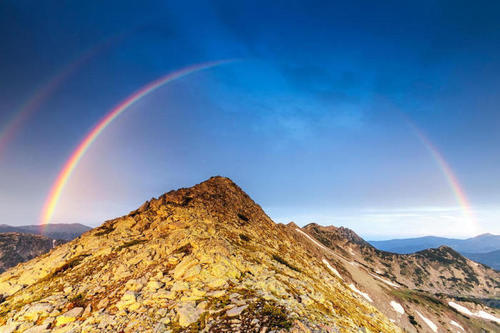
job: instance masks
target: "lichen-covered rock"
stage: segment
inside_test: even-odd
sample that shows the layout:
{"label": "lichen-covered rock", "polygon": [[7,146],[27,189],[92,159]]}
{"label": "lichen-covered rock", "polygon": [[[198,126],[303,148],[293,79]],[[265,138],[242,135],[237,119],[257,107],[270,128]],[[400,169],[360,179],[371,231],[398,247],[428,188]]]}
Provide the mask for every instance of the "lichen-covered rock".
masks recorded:
{"label": "lichen-covered rock", "polygon": [[73,322],[78,319],[83,312],[85,310],[81,307],[76,307],[72,309],[57,317],[55,326],[59,326],[67,324]]}

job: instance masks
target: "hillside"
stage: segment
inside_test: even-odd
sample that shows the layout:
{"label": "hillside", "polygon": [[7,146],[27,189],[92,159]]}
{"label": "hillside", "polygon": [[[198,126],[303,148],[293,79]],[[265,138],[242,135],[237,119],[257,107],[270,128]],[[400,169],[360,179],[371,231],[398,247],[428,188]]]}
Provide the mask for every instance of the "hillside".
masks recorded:
{"label": "hillside", "polygon": [[4,272],[5,270],[18,264],[19,263],[27,261],[47,252],[57,245],[59,245],[61,242],[43,236],[26,234],[15,233],[0,233],[0,272]]}
{"label": "hillside", "polygon": [[400,327],[411,332],[433,332],[450,330],[455,331],[459,324],[462,331],[469,332],[500,331],[500,313],[497,309],[489,307],[498,303],[500,292],[500,273],[465,258],[449,247],[425,250],[414,254],[404,255],[386,252],[378,250],[366,242],[350,229],[332,226],[326,227],[315,224],[310,224],[301,229],[292,224],[292,228],[303,234],[310,242],[320,249],[330,252],[335,258],[332,262],[341,276],[356,292],[383,312]]}
{"label": "hillside", "polygon": [[49,329],[56,331],[112,332],[167,331],[261,332],[291,329],[295,332],[323,331],[336,332],[401,332],[390,320],[370,304],[358,298],[346,284],[329,269],[329,262],[295,232],[290,233],[288,227],[276,224],[236,185],[227,178],[216,177],[190,188],[173,191],[149,201],[128,215],[108,221],[71,242],[61,245],[47,254],[20,265],[0,275],[0,292],[6,299],[0,306],[0,323],[4,330]]}
{"label": "hillside", "polygon": [[31,234],[42,235],[54,239],[67,240],[71,240],[79,236],[92,228],[81,224],[75,223],[71,224],[49,224],[44,226],[38,225],[32,225],[14,226],[3,224],[0,225],[0,233],[10,232],[14,232],[27,234]]}

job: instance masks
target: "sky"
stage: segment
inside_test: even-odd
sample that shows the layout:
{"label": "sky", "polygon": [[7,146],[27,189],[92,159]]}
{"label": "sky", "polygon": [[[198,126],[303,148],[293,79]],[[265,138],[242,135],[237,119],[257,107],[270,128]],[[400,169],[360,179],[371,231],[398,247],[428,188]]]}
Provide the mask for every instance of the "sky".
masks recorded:
{"label": "sky", "polygon": [[143,202],[175,188],[192,186],[214,175],[228,176],[245,190],[276,222],[314,223],[349,227],[368,240],[433,235],[464,238],[487,232],[500,234],[500,93],[500,5],[492,1],[323,1],[183,1],[41,1],[5,0],[0,2],[0,138],[5,137],[4,146],[0,146],[0,223],[19,225],[40,223],[46,199],[68,159],[93,127],[110,111],[138,89],[170,73],[194,65],[223,60],[228,62],[189,74],[165,84],[130,106],[105,128],[82,157],[63,188],[50,223],[80,223],[95,226],[133,210]]}

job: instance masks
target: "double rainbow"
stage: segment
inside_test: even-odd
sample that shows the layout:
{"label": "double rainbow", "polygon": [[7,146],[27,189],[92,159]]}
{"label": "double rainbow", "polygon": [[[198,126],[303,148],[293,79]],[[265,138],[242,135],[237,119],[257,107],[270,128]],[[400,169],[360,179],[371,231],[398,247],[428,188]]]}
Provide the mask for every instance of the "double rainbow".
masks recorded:
{"label": "double rainbow", "polygon": [[41,224],[45,225],[49,223],[52,217],[62,192],[70,177],[81,159],[95,140],[109,124],[132,105],[144,97],[166,84],[175,80],[196,72],[214,67],[234,61],[235,60],[222,60],[220,61],[208,62],[187,67],[166,75],[146,85],[138,90],[116,106],[99,121],[88,133],[73,152],[58,175],[50,191],[43,208],[41,219]]}
{"label": "double rainbow", "polygon": [[74,61],[65,66],[55,75],[51,78],[26,101],[3,127],[0,131],[0,158],[2,153],[15,136],[21,127],[62,84],[79,69],[98,54],[110,47],[115,43],[123,38],[126,34],[122,34],[110,38],[88,49]]}

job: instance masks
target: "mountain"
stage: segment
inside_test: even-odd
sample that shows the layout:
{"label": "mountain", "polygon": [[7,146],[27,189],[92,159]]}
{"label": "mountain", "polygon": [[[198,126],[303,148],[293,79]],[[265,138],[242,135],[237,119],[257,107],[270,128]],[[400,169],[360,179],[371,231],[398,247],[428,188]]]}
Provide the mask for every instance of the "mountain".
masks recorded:
{"label": "mountain", "polygon": [[61,242],[43,236],[17,233],[0,233],[0,272],[4,272],[5,270],[18,264],[19,263],[27,261],[49,251],[54,247],[60,244]]}
{"label": "mountain", "polygon": [[378,250],[360,237],[353,231],[348,228],[310,224],[301,229],[295,228],[320,249],[328,251],[335,256],[330,262],[353,290],[385,314],[406,331],[430,332],[447,331],[477,332],[500,331],[500,312],[497,307],[500,294],[500,273],[490,268],[467,259],[449,247],[442,247],[424,250],[413,254],[396,254]]}
{"label": "mountain", "polygon": [[498,271],[500,271],[500,250],[495,250],[497,251],[493,251],[484,253],[463,253],[463,255],[470,259],[480,263],[484,264],[497,270]]}
{"label": "mountain", "polygon": [[319,330],[333,330],[400,332],[398,328],[374,307],[358,299],[345,284],[328,270],[324,263],[311,252],[308,247],[295,239],[296,234],[289,234],[285,226],[275,224],[240,188],[227,178],[216,177],[193,187],[170,192],[147,202],[127,216],[112,220],[72,241],[55,248],[47,254],[11,269],[0,276],[0,292],[6,300],[0,304],[0,324],[5,329],[51,328],[80,331],[126,332],[159,331],[261,332],[292,328],[297,332],[307,332],[309,328]]}
{"label": "mountain", "polygon": [[462,253],[485,253],[497,250],[500,250],[500,235],[487,234],[483,234],[472,238],[464,239],[455,239],[429,236],[425,237],[402,239],[396,239],[381,241],[369,241],[370,244],[379,249],[385,251],[399,253],[411,253],[431,248],[435,248],[441,246],[447,246],[452,248],[456,251]]}
{"label": "mountain", "polygon": [[359,255],[355,258],[357,263],[367,266],[374,272],[392,281],[411,289],[424,290],[434,294],[443,293],[472,296],[482,298],[495,294],[498,281],[494,278],[500,276],[488,267],[474,263],[450,248],[445,246],[433,249],[428,249],[411,254],[399,254],[381,251],[364,241],[351,230],[346,228],[324,227],[314,224],[305,225],[304,230],[330,248],[344,255],[344,257],[354,259],[353,255],[345,250],[349,249]]}
{"label": "mountain", "polygon": [[[286,225],[274,223],[257,204],[231,180],[221,177],[214,177],[195,186],[170,192],[146,202],[138,209],[125,216],[104,222],[101,226],[32,260],[12,268],[0,275],[0,331],[57,332],[284,332],[412,332],[465,331],[469,332],[498,331],[498,311],[480,303],[482,298],[498,298],[500,273],[472,262],[447,247],[409,257],[408,272],[401,274],[402,258],[391,256],[375,249],[349,229],[311,225],[301,229],[292,222]],[[412,274],[418,268],[444,274],[447,281],[457,279],[456,287],[452,282],[432,286],[425,272]]]}
{"label": "mountain", "polygon": [[79,236],[83,233],[91,229],[90,227],[76,223],[71,224],[50,224],[42,226],[38,225],[10,226],[11,225],[1,224],[0,227],[0,233],[13,232],[29,234],[33,234],[42,235],[54,239],[71,240]]}

